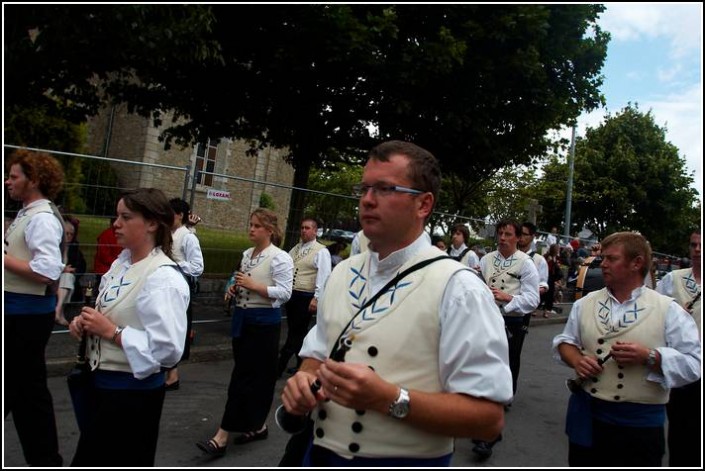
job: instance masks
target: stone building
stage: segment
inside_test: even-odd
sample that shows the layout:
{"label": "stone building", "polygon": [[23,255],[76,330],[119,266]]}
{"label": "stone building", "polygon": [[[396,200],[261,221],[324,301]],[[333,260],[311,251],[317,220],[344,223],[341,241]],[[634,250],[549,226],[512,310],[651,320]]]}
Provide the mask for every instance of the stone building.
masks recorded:
{"label": "stone building", "polygon": [[[166,150],[158,138],[164,128],[153,126],[152,120],[128,113],[125,105],[105,110],[88,122],[88,154],[126,161],[135,164],[110,163],[122,188],[153,187],[161,189],[170,197],[184,197],[209,227],[244,231],[248,229],[250,212],[259,206],[262,195],[273,202],[281,223],[285,227],[291,195],[290,188],[257,183],[251,181],[272,183],[277,185],[292,186],[294,169],[282,159],[284,151],[268,147],[251,156],[245,153],[250,148],[246,142],[227,138],[211,139],[191,147],[181,148],[177,144]],[[200,174],[195,182],[196,169],[216,174]],[[149,165],[156,164],[180,168],[166,168]],[[167,115],[162,122],[169,123],[170,119]]]}

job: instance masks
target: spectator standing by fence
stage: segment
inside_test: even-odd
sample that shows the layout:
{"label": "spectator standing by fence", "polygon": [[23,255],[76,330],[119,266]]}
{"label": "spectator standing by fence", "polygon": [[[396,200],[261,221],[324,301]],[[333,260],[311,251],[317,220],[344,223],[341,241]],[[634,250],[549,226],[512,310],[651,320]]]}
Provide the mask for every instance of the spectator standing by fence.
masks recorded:
{"label": "spectator standing by fence", "polygon": [[122,252],[122,247],[118,245],[113,224],[117,218],[111,218],[109,227],[102,231],[97,238],[96,252],[94,258],[94,272],[96,276],[96,281],[95,285],[97,288],[100,284],[102,276],[107,272],[112,264]]}
{"label": "spectator standing by fence", "polygon": [[80,281],[86,270],[86,261],[80,249],[77,235],[78,227],[75,223],[68,219],[64,221],[65,237],[66,242],[64,260],[66,264],[60,278],[59,287],[57,294],[57,305],[55,313],[55,322],[60,325],[69,326],[64,312],[65,304],[69,303],[80,296]]}

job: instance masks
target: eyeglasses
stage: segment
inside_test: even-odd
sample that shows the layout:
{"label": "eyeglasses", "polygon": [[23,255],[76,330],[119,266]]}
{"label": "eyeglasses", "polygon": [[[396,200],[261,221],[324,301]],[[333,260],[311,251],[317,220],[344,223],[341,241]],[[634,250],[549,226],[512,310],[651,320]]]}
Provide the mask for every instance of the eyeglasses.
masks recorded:
{"label": "eyeglasses", "polygon": [[373,194],[377,196],[388,196],[395,192],[416,195],[425,193],[423,191],[396,185],[387,185],[379,184],[375,185],[357,184],[352,187],[353,196],[362,197],[366,195],[369,190],[372,190]]}

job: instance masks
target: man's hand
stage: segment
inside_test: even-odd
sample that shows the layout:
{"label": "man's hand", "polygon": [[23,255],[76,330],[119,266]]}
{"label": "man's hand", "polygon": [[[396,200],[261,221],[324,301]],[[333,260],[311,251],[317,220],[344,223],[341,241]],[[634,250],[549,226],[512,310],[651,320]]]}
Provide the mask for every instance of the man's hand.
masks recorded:
{"label": "man's hand", "polygon": [[201,217],[194,213],[190,213],[188,217],[188,221],[190,225],[194,226],[201,222],[202,221]]}
{"label": "man's hand", "polygon": [[304,415],[311,411],[319,401],[325,398],[319,391],[314,395],[311,390],[311,386],[316,380],[316,375],[309,372],[299,370],[296,374],[288,379],[282,394],[281,398],[287,412],[296,415]]}
{"label": "man's hand", "polygon": [[337,362],[329,359],[324,362],[319,370],[319,377],[326,397],[343,406],[357,410],[375,410],[386,415],[389,406],[397,397],[399,393],[399,387],[384,380],[376,373],[366,365],[357,363]]}

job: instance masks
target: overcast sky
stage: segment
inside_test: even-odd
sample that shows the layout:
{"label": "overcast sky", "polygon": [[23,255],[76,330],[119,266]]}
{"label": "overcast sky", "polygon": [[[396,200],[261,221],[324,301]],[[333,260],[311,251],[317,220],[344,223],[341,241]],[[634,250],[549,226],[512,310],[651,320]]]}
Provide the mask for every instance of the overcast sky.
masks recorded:
{"label": "overcast sky", "polygon": [[[577,134],[584,137],[586,127],[597,127],[608,112],[616,114],[630,102],[638,105],[641,112],[651,111],[658,126],[667,128],[666,138],[679,149],[679,154],[686,159],[688,172],[694,171],[694,186],[702,197],[703,180],[702,161],[702,25],[703,10],[701,4],[689,3],[671,4],[617,3],[605,3],[607,8],[599,20],[600,26],[611,34],[607,57],[603,72],[605,78],[602,91],[606,99],[606,107],[584,115],[579,120]],[[570,131],[565,131],[565,135],[570,138]]]}

